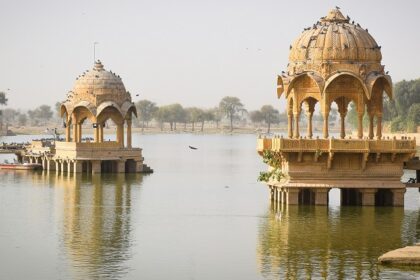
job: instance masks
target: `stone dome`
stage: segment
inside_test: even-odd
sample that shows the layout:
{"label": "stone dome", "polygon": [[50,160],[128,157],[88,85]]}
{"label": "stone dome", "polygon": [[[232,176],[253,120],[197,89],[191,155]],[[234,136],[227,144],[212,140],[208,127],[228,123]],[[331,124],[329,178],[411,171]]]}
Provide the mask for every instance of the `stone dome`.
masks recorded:
{"label": "stone dome", "polygon": [[320,70],[321,64],[326,63],[333,64],[337,63],[344,64],[380,64],[382,56],[381,53],[381,48],[369,33],[368,29],[364,29],[357,23],[351,21],[349,17],[344,17],[339,9],[334,9],[329,12],[327,16],[323,17],[311,27],[305,28],[303,32],[294,42],[290,47],[289,62],[288,71],[294,73],[309,70]]}
{"label": "stone dome", "polygon": [[126,101],[131,101],[131,96],[126,90],[121,78],[116,74],[105,70],[103,65],[99,60],[95,62],[93,69],[85,72],[77,78],[72,91],[68,92],[68,101],[77,102],[83,100],[88,101],[97,106],[102,102],[108,100],[116,101],[119,103]]}
{"label": "stone dome", "polygon": [[110,106],[118,110],[123,117],[132,107],[136,115],[134,104],[132,102],[130,93],[126,90],[121,78],[116,74],[110,71],[105,70],[103,65],[100,60],[96,61],[92,70],[88,70],[79,76],[77,77],[72,90],[68,92],[66,100],[62,104],[62,115],[65,111],[69,116],[76,107],[85,107],[95,116],[99,115],[103,109]]}

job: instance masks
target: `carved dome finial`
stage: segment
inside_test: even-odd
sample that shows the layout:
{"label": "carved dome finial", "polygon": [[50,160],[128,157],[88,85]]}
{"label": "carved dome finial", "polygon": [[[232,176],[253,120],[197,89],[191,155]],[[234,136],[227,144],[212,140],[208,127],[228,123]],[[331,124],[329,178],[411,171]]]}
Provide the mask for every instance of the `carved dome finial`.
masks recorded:
{"label": "carved dome finial", "polygon": [[343,15],[340,10],[336,8],[329,11],[328,15],[322,18],[321,17],[321,22],[349,22],[349,20],[343,16]]}
{"label": "carved dome finial", "polygon": [[104,70],[104,67],[100,60],[98,59],[99,60],[95,61],[94,68],[94,70],[100,71]]}

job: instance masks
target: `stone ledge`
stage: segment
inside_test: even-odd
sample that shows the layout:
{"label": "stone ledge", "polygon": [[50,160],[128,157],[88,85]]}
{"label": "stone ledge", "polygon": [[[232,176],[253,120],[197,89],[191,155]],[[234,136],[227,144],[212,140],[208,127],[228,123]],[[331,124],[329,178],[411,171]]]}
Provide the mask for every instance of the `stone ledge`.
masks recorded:
{"label": "stone ledge", "polygon": [[413,265],[420,266],[420,243],[418,243],[412,246],[408,246],[388,252],[384,254],[378,258],[378,261],[382,264],[393,265],[391,264],[400,265]]}

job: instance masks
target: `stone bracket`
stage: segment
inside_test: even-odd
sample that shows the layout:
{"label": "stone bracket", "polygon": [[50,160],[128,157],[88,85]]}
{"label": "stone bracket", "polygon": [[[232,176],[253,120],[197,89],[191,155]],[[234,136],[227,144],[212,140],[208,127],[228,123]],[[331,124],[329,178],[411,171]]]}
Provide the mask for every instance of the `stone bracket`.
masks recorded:
{"label": "stone bracket", "polygon": [[380,159],[381,153],[376,153],[376,163],[378,163]]}
{"label": "stone bracket", "polygon": [[394,162],[397,154],[396,153],[392,153],[391,158],[391,162]]}
{"label": "stone bracket", "polygon": [[302,152],[298,152],[298,162],[302,162],[302,157],[303,153]]}
{"label": "stone bracket", "polygon": [[328,160],[327,165],[327,169],[331,169],[331,167],[334,155],[334,152],[329,152]]}
{"label": "stone bracket", "polygon": [[365,170],[367,161],[368,159],[369,153],[363,153],[362,157],[362,161],[361,166],[362,164],[362,170]]}

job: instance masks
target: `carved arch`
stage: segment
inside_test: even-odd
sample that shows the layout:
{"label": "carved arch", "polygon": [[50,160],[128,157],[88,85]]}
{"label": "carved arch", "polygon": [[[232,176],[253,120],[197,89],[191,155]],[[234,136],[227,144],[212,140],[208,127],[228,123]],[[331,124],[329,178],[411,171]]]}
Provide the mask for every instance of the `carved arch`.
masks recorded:
{"label": "carved arch", "polygon": [[312,79],[315,83],[317,85],[319,92],[320,97],[322,93],[324,88],[324,79],[319,75],[314,72],[305,72],[301,74],[296,76],[293,78],[288,86],[286,93],[286,97],[288,96],[291,91],[294,87],[296,83],[304,77],[308,77]]}
{"label": "carved arch", "polygon": [[365,96],[368,100],[370,99],[370,95],[368,90],[365,84],[361,78],[355,74],[351,72],[336,72],[336,73],[332,75],[326,80],[324,89],[322,94],[325,99],[327,99],[326,93],[328,88],[331,84],[333,82],[339,78],[340,77],[346,76],[350,76],[354,78],[358,81],[362,88]]}
{"label": "carved arch", "polygon": [[127,117],[128,113],[133,113],[137,118],[137,111],[136,107],[133,103],[129,101],[125,101],[122,105],[121,107],[121,111],[122,115]]}
{"label": "carved arch", "polygon": [[72,113],[75,112],[76,112],[76,120],[78,123],[82,123],[86,118],[90,120],[93,123],[97,122],[96,121],[96,117],[88,107],[82,105],[78,105],[73,108]]}
{"label": "carved arch", "polygon": [[111,107],[117,110],[121,116],[124,116],[123,112],[122,112],[120,107],[116,102],[110,101],[106,101],[102,103],[97,107],[97,112],[96,116],[99,117],[99,116],[106,108]]}
{"label": "carved arch", "polygon": [[367,77],[366,82],[369,92],[371,98],[373,93],[373,91],[372,93],[374,87],[377,82],[382,81],[383,81],[384,89],[388,96],[392,101],[393,97],[392,78],[388,75],[379,74],[375,73],[370,73]]}

